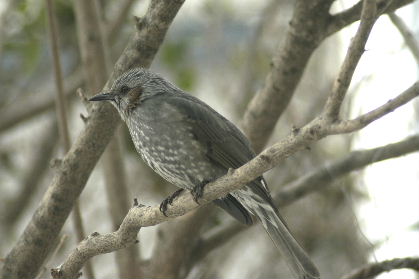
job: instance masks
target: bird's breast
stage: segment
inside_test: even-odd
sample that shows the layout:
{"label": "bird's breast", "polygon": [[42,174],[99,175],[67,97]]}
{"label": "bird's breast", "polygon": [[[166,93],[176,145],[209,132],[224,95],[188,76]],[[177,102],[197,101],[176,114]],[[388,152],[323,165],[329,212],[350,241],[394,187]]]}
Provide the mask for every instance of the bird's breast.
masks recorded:
{"label": "bird's breast", "polygon": [[146,163],[155,171],[165,179],[171,183],[181,188],[192,189],[195,185],[204,181],[214,179],[222,174],[219,169],[215,168],[206,155],[206,147],[201,143],[196,140],[189,126],[182,122],[170,121],[145,121],[139,118],[127,122],[130,133],[136,149]]}

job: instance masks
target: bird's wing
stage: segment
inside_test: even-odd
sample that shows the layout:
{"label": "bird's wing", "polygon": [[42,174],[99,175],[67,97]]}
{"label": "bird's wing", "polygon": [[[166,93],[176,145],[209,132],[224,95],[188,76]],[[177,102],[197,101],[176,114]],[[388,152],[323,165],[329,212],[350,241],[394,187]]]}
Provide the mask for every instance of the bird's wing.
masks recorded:
{"label": "bird's wing", "polygon": [[239,167],[251,160],[255,155],[247,139],[237,127],[210,107],[198,99],[189,95],[184,94],[180,95],[174,95],[165,100],[177,109],[185,116],[183,121],[187,121],[192,130],[191,131],[200,143],[206,145],[207,149],[207,156],[215,163],[226,169]]}

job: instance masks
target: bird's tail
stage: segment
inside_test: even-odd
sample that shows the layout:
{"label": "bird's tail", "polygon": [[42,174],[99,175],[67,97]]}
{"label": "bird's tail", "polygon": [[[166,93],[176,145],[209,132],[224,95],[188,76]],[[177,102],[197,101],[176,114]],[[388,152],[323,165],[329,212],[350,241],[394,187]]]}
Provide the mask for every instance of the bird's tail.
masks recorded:
{"label": "bird's tail", "polygon": [[320,278],[319,272],[304,250],[290,233],[286,224],[273,203],[268,193],[263,193],[263,196],[256,188],[249,186],[237,191],[233,194],[245,208],[259,219],[275,245],[282,253],[288,266],[297,274],[294,274],[300,278],[309,279]]}

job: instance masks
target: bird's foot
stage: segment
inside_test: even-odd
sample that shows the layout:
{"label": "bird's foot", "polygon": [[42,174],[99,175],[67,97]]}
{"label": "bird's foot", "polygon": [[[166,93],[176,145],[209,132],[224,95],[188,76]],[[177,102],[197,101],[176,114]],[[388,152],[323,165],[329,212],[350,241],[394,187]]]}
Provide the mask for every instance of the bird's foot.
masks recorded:
{"label": "bird's foot", "polygon": [[163,215],[167,217],[166,213],[168,205],[171,205],[174,200],[183,190],[184,189],[180,189],[176,191],[173,194],[168,197],[164,199],[160,205],[160,210],[163,214]]}
{"label": "bird's foot", "polygon": [[198,199],[202,198],[203,194],[204,186],[211,181],[204,180],[204,181],[196,185],[191,191],[191,193],[195,202],[198,204],[200,204],[199,203]]}

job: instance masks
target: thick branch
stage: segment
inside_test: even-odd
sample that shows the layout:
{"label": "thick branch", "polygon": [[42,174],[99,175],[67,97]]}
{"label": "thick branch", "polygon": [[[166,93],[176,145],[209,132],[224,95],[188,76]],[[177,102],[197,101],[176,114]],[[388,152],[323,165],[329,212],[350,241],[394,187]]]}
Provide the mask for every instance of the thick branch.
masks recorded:
{"label": "thick branch", "polygon": [[[81,54],[85,76],[86,84],[90,96],[100,91],[107,80],[110,62],[109,55],[109,48],[104,36],[99,17],[100,12],[100,6],[96,0],[90,1],[78,0],[73,3],[75,3],[76,17],[77,21],[79,46]],[[127,188],[125,177],[124,165],[120,151],[118,134],[116,134],[109,144],[103,155],[102,161],[105,179],[106,189],[113,228],[117,228],[125,215],[129,208],[129,204]],[[120,278],[133,278],[136,274],[132,273],[138,261],[138,252],[137,247],[132,247],[131,249],[115,254],[118,272]]]}
{"label": "thick branch", "polygon": [[294,13],[283,43],[277,50],[272,59],[271,69],[266,78],[264,87],[260,89],[249,104],[243,118],[243,128],[251,143],[256,152],[261,151],[269,138],[278,119],[287,107],[302,76],[305,68],[311,55],[317,47],[324,37],[323,33],[330,16],[328,12],[332,1],[311,1],[309,2],[300,0],[296,2]]}
{"label": "thick branch", "polygon": [[401,269],[405,268],[414,270],[419,272],[419,258],[415,257],[410,258],[398,258],[381,262],[370,264],[347,275],[341,278],[346,279],[364,279],[373,278],[377,276],[382,273],[391,271],[397,269]]}
{"label": "thick branch", "polygon": [[[272,67],[265,80],[264,88],[260,89],[249,104],[243,118],[243,129],[250,140],[256,152],[260,151],[268,140],[278,119],[282,114],[288,105],[302,76],[306,65],[311,55],[317,47],[324,39],[355,21],[359,20],[363,1],[361,1],[351,8],[341,13],[331,16],[329,13],[331,1],[310,1],[310,5],[305,1],[297,1],[289,29],[284,40],[284,42],[272,58]],[[414,1],[406,0],[388,2],[389,0],[378,1],[377,7],[382,13],[393,11]]]}
{"label": "thick branch", "polygon": [[[2,272],[2,278],[25,278],[34,277],[42,264],[46,256],[51,250],[53,241],[57,236],[69,214],[75,201],[80,194],[92,170],[106,146],[119,122],[119,117],[113,108],[106,104],[99,104],[94,106],[88,122],[85,128],[65,157],[50,186],[30,222],[16,244],[6,258]],[[165,36],[166,32],[183,1],[161,1],[155,0],[150,2],[149,9],[139,25],[139,29],[131,40],[115,66],[112,76],[108,82],[108,85],[118,76],[130,68],[138,66],[149,66]]]}

